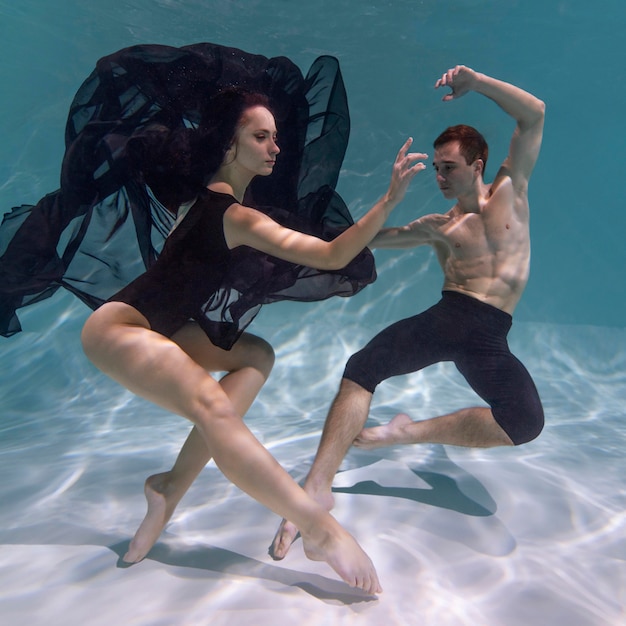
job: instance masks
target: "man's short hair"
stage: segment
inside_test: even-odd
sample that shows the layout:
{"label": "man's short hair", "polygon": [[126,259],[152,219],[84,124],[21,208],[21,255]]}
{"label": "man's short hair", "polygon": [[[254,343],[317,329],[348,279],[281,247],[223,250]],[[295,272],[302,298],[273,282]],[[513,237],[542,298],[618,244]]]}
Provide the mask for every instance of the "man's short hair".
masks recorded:
{"label": "man's short hair", "polygon": [[483,161],[483,172],[484,174],[488,156],[488,145],[481,133],[471,126],[463,125],[450,126],[440,134],[435,140],[433,146],[436,149],[448,143],[458,141],[460,154],[465,158],[467,164],[470,165],[479,158]]}

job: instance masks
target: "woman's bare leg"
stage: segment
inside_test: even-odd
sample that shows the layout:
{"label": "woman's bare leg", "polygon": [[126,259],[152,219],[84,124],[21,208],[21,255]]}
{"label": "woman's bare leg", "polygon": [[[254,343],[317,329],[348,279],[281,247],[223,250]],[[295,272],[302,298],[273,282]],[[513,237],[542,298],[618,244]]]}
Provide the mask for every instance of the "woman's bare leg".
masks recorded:
{"label": "woman's bare leg", "polygon": [[[229,398],[237,414],[244,416],[270,374],[274,359],[273,349],[266,341],[245,333],[230,351],[223,350],[212,344],[205,334],[196,324],[190,323],[173,336],[173,340],[197,363],[207,371],[229,371],[219,383]],[[158,539],[179,502],[210,459],[209,451],[195,425],[186,440],[171,470],[150,476],[145,482],[144,491],[147,503],[147,511],[122,560],[132,563],[142,560]]]}
{"label": "woman's bare leg", "polygon": [[107,303],[94,312],[83,329],[83,343],[86,354],[101,370],[133,392],[193,422],[220,470],[237,486],[280,516],[293,521],[301,533],[306,554],[310,559],[326,561],[348,584],[371,593],[381,591],[375,570],[370,560],[353,538],[336,521],[333,517],[304,492],[252,434],[234,408],[222,387],[175,343],[150,330],[144,317],[131,307],[122,303]]}
{"label": "woman's bare leg", "polygon": [[[332,492],[332,483],[341,464],[355,437],[361,430],[367,419],[372,397],[371,393],[356,383],[347,379],[342,379],[339,390],[330,407],[312,466],[304,482],[304,490],[326,510],[330,511],[334,505],[334,498]],[[283,519],[269,549],[269,555],[277,561],[284,558],[298,534],[298,526],[291,520]]]}

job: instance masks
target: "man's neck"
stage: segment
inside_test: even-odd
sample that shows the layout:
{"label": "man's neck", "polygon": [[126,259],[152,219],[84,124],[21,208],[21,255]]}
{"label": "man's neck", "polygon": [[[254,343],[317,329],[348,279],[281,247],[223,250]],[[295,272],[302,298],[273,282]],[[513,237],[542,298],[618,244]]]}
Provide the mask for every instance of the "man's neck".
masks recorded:
{"label": "man's neck", "polygon": [[480,213],[483,207],[489,199],[491,186],[490,184],[486,184],[481,180],[476,182],[476,185],[467,194],[457,197],[457,202],[453,210],[459,213],[467,214],[472,213]]}

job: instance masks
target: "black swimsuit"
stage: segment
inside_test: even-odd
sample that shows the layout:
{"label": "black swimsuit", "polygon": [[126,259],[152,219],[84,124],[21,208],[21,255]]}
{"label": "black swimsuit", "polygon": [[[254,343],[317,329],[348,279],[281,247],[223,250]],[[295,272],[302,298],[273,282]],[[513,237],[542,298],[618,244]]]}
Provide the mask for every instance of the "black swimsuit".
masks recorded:
{"label": "black swimsuit", "polygon": [[155,263],[145,272],[109,299],[124,302],[134,307],[147,318],[152,329],[169,337],[189,320],[194,319],[203,326],[202,309],[222,285],[231,261],[231,253],[226,244],[223,231],[223,216],[228,207],[238,201],[230,195],[217,193],[207,189],[191,208],[166,241],[161,254]]}

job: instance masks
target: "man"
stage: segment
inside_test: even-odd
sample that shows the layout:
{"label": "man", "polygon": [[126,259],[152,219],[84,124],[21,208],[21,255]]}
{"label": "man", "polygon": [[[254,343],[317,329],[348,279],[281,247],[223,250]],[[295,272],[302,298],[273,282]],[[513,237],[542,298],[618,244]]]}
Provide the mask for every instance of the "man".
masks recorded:
{"label": "man", "polygon": [[[535,386],[524,366],[510,353],[506,338],[512,322],[511,316],[528,280],[530,257],[528,183],[541,147],[545,104],[524,90],[459,65],[447,71],[434,85],[452,89],[442,100],[447,102],[473,91],[491,99],[517,122],[507,155],[491,185],[482,180],[489,150],[483,136],[470,126],[455,126],[446,130],[434,141],[434,166],[439,186],[445,198],[457,201],[447,213],[426,215],[403,227],[382,229],[370,246],[381,248],[406,248],[429,244],[434,248],[444,274],[442,301],[421,314],[392,324],[349,359],[341,384],[326,421],[316,457],[305,483],[305,490],[324,507],[331,509],[334,503],[331,490],[333,478],[351,444],[365,449],[394,444],[433,443],[477,447],[523,444],[537,437],[543,426],[543,409]],[[468,383],[490,407],[471,407],[430,419],[413,421],[406,414],[398,414],[388,425],[363,429],[376,385],[390,377],[413,372],[440,361],[453,361]],[[297,534],[295,526],[284,519],[269,550],[275,559],[283,558]]]}

